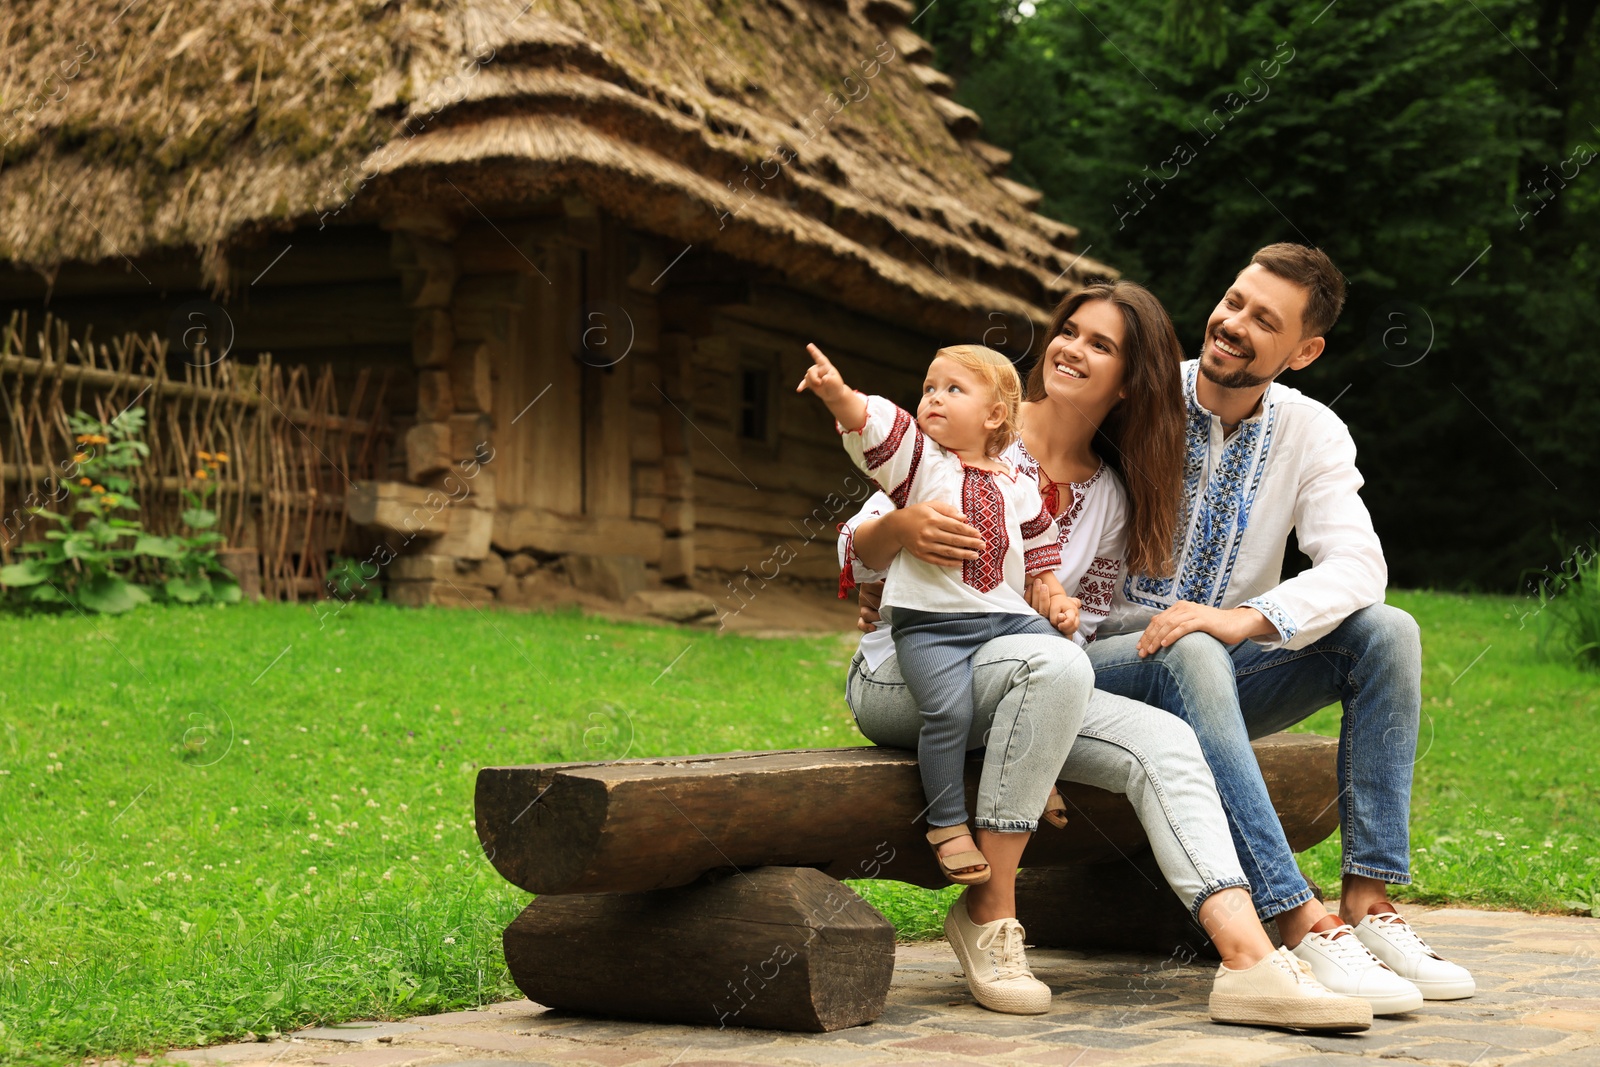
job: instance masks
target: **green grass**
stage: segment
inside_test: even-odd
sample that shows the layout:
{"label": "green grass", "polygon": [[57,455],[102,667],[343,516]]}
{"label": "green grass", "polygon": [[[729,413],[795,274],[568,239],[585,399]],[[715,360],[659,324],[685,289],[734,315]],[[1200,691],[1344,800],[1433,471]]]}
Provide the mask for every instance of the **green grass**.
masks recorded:
{"label": "green grass", "polygon": [[[483,862],[471,825],[474,770],[483,764],[860,744],[842,697],[847,639],[754,640],[556,615],[486,615],[354,605],[321,630],[307,607],[259,605],[214,609],[149,608],[121,618],[0,618],[0,849],[0,896],[11,915],[0,927],[0,1059],[48,1063],[85,1055],[178,1047],[323,1021],[450,1009],[514,995],[500,955],[499,933],[527,900]],[[1585,772],[1600,731],[1594,675],[1540,660],[1517,617],[1528,605],[1506,598],[1396,594],[1424,625],[1425,715],[1414,812],[1416,898],[1553,909],[1572,901],[1599,906],[1597,791]],[[936,935],[950,896],[883,882],[856,884],[909,937]],[[1325,843],[1303,857],[1314,878],[1336,885],[1337,844]],[[1307,726],[1333,733],[1338,719],[1325,711]]]}
{"label": "green grass", "polygon": [[[1414,775],[1412,817],[1413,885],[1395,892],[1400,899],[1600,914],[1600,831],[1595,824],[1600,788],[1591,771],[1600,734],[1600,676],[1538,650],[1537,600],[1392,591],[1389,601],[1414,614],[1423,633],[1423,709]],[[1301,855],[1302,866],[1317,882],[1330,889],[1338,886],[1339,846],[1337,835]],[[1298,726],[1298,730],[1337,736],[1340,709],[1330,707]]]}

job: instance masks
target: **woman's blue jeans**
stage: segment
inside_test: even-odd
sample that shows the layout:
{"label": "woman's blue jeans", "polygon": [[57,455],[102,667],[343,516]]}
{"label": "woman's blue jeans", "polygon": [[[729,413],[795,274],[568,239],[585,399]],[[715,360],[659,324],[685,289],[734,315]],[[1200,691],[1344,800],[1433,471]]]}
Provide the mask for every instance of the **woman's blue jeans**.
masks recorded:
{"label": "woman's blue jeans", "polygon": [[1306,903],[1313,895],[1289,848],[1249,741],[1283,729],[1335,702],[1343,706],[1338,753],[1339,817],[1343,841],[1342,871],[1400,885],[1409,883],[1409,807],[1420,715],[1421,646],[1418,626],[1406,612],[1381,603],[1356,612],[1325,637],[1302,649],[1267,650],[1250,640],[1228,647],[1206,634],[1192,633],[1144,660],[1137,655],[1138,634],[1099,637],[1087,648],[1099,688],[1163,708],[1192,726],[1216,781],[1236,848],[1259,914],[1265,920]]}
{"label": "woman's blue jeans", "polygon": [[[967,748],[986,747],[974,821],[976,827],[1000,832],[1033,830],[1049,789],[1057,779],[1126,794],[1146,832],[1155,857],[1170,886],[1193,916],[1211,894],[1229,887],[1246,887],[1212,779],[1192,730],[1163,711],[1089,687],[1087,662],[1075,645],[1059,637],[1027,634],[991,639],[973,658],[974,717]],[[846,696],[863,734],[877,745],[916,749],[923,719],[893,656],[871,671],[858,651],[850,667]]]}

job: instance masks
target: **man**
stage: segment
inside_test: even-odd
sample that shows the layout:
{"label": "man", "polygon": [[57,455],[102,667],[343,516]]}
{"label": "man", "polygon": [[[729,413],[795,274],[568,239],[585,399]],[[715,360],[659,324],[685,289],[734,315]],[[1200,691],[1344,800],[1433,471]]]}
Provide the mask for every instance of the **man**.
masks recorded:
{"label": "man", "polygon": [[[1282,938],[1330,990],[1369,998],[1375,1014],[1410,1011],[1427,999],[1457,999],[1476,991],[1469,972],[1440,958],[1412,931],[1387,899],[1386,885],[1409,883],[1409,803],[1421,700],[1419,631],[1409,615],[1383,603],[1388,570],[1359,490],[1354,441],[1331,409],[1275,381],[1316,361],[1344,302],[1344,280],[1323,251],[1293,244],[1274,244],[1258,251],[1211,313],[1199,358],[1182,365],[1188,412],[1183,516],[1175,541],[1173,575],[1123,574],[1110,616],[1089,648],[1098,687],[1162,707],[1193,726],[1212,770],[1260,917],[1276,918]],[[1284,836],[1248,742],[1293,724],[1332,703],[1342,703],[1338,805],[1343,844],[1343,882],[1337,917],[1314,898]],[[1313,566],[1282,581],[1282,563],[1291,529]]]}

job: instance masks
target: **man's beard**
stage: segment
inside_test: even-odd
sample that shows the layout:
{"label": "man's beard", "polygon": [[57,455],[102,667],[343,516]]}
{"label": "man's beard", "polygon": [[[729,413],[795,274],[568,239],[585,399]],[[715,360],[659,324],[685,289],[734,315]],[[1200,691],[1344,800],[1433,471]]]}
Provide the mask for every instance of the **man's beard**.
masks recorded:
{"label": "man's beard", "polygon": [[1249,389],[1270,383],[1275,376],[1262,376],[1252,373],[1248,367],[1241,367],[1226,373],[1217,370],[1207,363],[1205,356],[1209,341],[1202,342],[1202,350],[1200,354],[1200,372],[1213,384],[1226,389]]}

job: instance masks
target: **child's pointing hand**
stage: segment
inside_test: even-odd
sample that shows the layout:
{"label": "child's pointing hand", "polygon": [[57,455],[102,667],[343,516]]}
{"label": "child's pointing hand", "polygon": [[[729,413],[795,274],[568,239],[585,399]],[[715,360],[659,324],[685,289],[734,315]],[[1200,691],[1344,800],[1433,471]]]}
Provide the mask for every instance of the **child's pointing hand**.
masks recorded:
{"label": "child's pointing hand", "polygon": [[803,392],[809,389],[814,392],[826,403],[851,391],[827,356],[814,344],[807,344],[807,350],[813,361],[813,366],[808,369],[797,387],[797,392]]}
{"label": "child's pointing hand", "polygon": [[812,391],[825,403],[843,428],[847,431],[858,431],[866,420],[866,404],[864,399],[847,385],[826,355],[814,344],[807,344],[807,350],[813,361],[797,387],[796,392]]}

